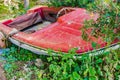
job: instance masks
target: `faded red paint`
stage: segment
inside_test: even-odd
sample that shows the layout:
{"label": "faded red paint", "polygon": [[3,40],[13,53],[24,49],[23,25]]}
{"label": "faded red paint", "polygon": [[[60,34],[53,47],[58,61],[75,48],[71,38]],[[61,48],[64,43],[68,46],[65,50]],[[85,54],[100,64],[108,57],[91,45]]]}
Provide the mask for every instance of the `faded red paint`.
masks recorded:
{"label": "faded red paint", "polygon": [[[44,49],[48,49],[48,48],[52,49],[56,51],[60,51],[67,52],[71,49],[74,48],[78,48],[77,52],[79,53],[88,51],[93,50],[91,43],[91,42],[95,42],[99,44],[100,44],[101,47],[104,47],[106,44],[100,36],[97,37],[99,38],[95,38],[95,37],[90,35],[91,29],[88,29],[86,32],[88,36],[89,40],[90,41],[87,41],[83,40],[82,36],[82,32],[81,29],[83,28],[84,22],[85,20],[89,20],[91,19],[96,20],[98,18],[98,14],[95,14],[87,12],[85,9],[77,8],[76,9],[76,10],[69,13],[58,18],[57,22],[56,22],[52,24],[47,27],[37,31],[31,34],[23,33],[25,32],[20,32],[16,34],[13,36],[11,37],[17,40],[33,46]],[[9,20],[5,22],[0,24],[0,30],[2,30],[5,34],[9,34],[12,29],[9,27],[5,25],[10,22]],[[37,11],[41,11],[45,8],[36,8],[38,9],[33,9],[28,11],[28,13],[34,12]],[[46,8],[44,9],[48,9],[50,8]],[[52,10],[54,10],[53,8]]]}

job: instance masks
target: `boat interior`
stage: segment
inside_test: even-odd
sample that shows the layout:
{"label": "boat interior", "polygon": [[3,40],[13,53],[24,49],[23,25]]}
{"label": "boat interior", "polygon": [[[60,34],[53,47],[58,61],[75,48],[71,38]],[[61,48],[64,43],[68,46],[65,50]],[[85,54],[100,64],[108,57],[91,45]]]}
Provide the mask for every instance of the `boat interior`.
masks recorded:
{"label": "boat interior", "polygon": [[13,21],[6,25],[12,28],[15,28],[20,31],[27,33],[32,33],[45,27],[51,24],[52,23],[53,23],[57,20],[56,15],[57,14],[50,14],[46,17],[48,18],[42,18],[38,12],[34,12],[36,13],[25,14],[21,16],[16,18],[13,20],[11,20]]}
{"label": "boat interior", "polygon": [[44,16],[45,17],[42,17],[40,12],[36,12],[30,13],[25,14],[14,19],[9,23],[6,25],[12,28],[15,28],[20,31],[27,33],[32,33],[49,25],[52,23],[56,22],[58,17],[59,17],[70,12],[74,11],[74,9],[64,8],[60,10],[56,13],[53,12],[47,11],[45,12],[47,13],[43,12]]}

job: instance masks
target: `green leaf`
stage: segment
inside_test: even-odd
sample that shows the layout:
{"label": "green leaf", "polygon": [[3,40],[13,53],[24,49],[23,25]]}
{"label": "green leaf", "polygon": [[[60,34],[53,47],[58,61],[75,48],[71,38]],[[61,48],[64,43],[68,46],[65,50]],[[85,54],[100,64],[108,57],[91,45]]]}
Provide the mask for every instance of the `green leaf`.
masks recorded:
{"label": "green leaf", "polygon": [[120,65],[117,65],[116,68],[116,70],[120,70]]}
{"label": "green leaf", "polygon": [[96,72],[94,67],[90,67],[89,70],[90,77],[91,76],[95,76]]}
{"label": "green leaf", "polygon": [[95,49],[97,47],[97,43],[93,42],[92,43],[92,47]]}
{"label": "green leaf", "polygon": [[73,72],[72,75],[72,80],[83,80],[77,72]]}
{"label": "green leaf", "polygon": [[103,61],[103,60],[99,58],[100,59],[96,60],[96,63],[102,63]]}

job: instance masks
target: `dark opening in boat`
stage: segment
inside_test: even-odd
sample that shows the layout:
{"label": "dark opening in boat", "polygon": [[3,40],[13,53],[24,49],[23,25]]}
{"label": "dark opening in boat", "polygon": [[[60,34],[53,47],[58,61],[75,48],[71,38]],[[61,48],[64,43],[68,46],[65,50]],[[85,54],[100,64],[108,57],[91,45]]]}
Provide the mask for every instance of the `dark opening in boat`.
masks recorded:
{"label": "dark opening in boat", "polygon": [[28,33],[32,33],[47,26],[52,23],[56,22],[58,17],[63,15],[72,11],[74,11],[74,9],[70,8],[71,9],[67,8],[64,8],[60,9],[60,10],[56,12],[57,11],[52,11],[46,10],[38,11],[30,13],[28,13],[16,18],[11,22],[8,24],[6,25],[12,28],[15,28],[20,31]]}
{"label": "dark opening in boat", "polygon": [[35,32],[35,31],[43,28],[56,21],[56,14],[50,14],[46,16],[48,17],[42,18],[40,15],[40,13],[36,12],[32,13],[31,13],[23,15],[15,19],[10,23],[7,25],[10,27],[15,28],[20,31],[26,32],[27,33],[31,33]]}

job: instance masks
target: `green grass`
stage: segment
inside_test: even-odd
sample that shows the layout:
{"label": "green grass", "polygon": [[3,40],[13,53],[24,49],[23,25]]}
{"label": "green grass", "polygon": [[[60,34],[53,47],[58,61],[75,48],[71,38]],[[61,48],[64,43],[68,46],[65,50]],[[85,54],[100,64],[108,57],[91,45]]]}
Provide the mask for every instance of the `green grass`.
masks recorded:
{"label": "green grass", "polygon": [[[72,57],[77,53],[75,53],[75,49],[73,49],[67,54],[61,55],[60,57],[56,56],[51,56],[53,55],[48,56],[38,55],[24,49],[18,47],[14,45],[10,45],[9,48],[9,50],[4,50],[4,52],[2,55],[5,59],[4,68],[6,75],[7,79],[9,80],[13,79],[20,80],[18,79],[29,80],[98,80],[120,80],[120,49],[109,51],[102,54],[104,55],[92,56],[88,56],[88,54],[84,54],[80,57],[82,58],[76,58]],[[59,3],[55,0],[54,0],[54,4],[53,2],[52,5],[56,6],[66,6],[70,4],[73,6],[80,5],[78,6],[86,7],[90,7],[87,9],[92,10],[101,11],[101,9],[105,12],[103,13],[109,13],[110,16],[113,20],[115,17],[116,12],[115,10],[112,12],[107,9],[107,10],[100,5],[97,5],[98,3],[95,4],[98,6],[96,6],[92,3],[93,4],[88,4],[85,2],[82,3],[84,4],[79,4],[75,2],[76,5],[72,4],[74,3],[74,0],[73,1],[73,3],[70,2],[70,0],[63,0],[61,4]],[[12,13],[9,14],[10,10],[6,7],[3,5],[1,6],[0,4],[0,13],[2,17],[0,17],[0,19],[5,19],[9,17],[9,15],[11,15],[10,17],[14,17],[22,14],[26,11],[23,9],[23,5],[20,4],[20,9],[12,9]],[[101,25],[100,29],[107,34],[104,29],[105,29],[103,25],[107,23],[111,26],[111,28],[105,28],[109,30],[114,28],[117,25],[114,25],[114,19],[113,22],[111,19],[107,18],[108,14],[101,14],[102,17],[99,19],[102,19],[99,24],[100,26]],[[99,25],[98,24],[90,24],[93,22],[89,21],[85,23],[88,23],[89,25],[85,24],[85,29],[89,27],[91,25],[95,27]],[[96,47],[97,44],[93,42],[93,47]],[[48,50],[48,53],[51,54],[52,52],[52,50]],[[31,4],[32,6],[36,4],[34,1]],[[111,22],[107,22],[108,20],[112,21],[112,25],[113,26],[110,25],[111,23]],[[113,34],[110,34],[109,37],[111,38]],[[59,52],[58,54],[62,53],[63,52]],[[64,1],[68,1],[64,3],[63,4]],[[99,8],[100,10],[99,10],[95,8]],[[112,7],[111,5],[110,9]],[[78,1],[80,0],[75,0]],[[55,2],[55,1],[56,1],[56,5]],[[86,0],[82,0],[84,1]]]}

